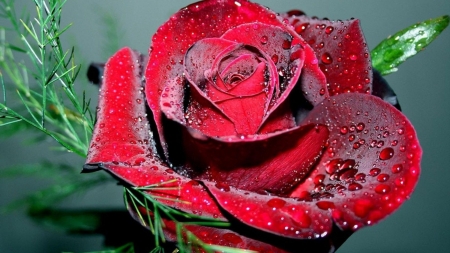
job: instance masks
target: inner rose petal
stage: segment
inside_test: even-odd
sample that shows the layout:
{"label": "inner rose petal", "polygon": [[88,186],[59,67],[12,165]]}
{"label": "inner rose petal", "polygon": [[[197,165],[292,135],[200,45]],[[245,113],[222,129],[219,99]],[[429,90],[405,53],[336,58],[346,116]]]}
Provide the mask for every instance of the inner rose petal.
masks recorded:
{"label": "inner rose petal", "polygon": [[[202,107],[215,108],[223,113],[212,115],[220,118],[210,116],[201,120],[203,124],[217,125],[216,121],[230,122],[234,125],[235,131],[234,135],[247,135],[257,133],[265,116],[275,88],[278,82],[275,65],[265,53],[254,47],[219,39],[206,39],[198,42],[192,46],[186,55],[186,77],[190,84],[191,93],[204,97]],[[196,115],[191,113],[200,109],[192,107],[196,102],[191,99],[186,110],[190,117]],[[207,55],[203,52],[214,52],[213,56]],[[202,128],[193,126],[194,128],[203,132]],[[207,128],[205,134],[210,134]]]}
{"label": "inner rose petal", "polygon": [[230,88],[237,84],[241,81],[246,79],[252,75],[255,70],[255,66],[257,66],[261,61],[251,54],[242,54],[244,55],[239,55],[230,62],[222,61],[219,67],[220,78],[221,77],[225,84],[230,86]]}

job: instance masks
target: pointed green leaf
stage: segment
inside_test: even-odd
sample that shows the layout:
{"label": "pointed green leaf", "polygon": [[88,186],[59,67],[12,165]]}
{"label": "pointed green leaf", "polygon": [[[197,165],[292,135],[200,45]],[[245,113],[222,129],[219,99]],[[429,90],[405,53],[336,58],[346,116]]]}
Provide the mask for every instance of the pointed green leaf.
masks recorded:
{"label": "pointed green leaf", "polygon": [[424,49],[428,45],[447,27],[450,21],[450,17],[447,15],[428,20],[414,25],[400,31],[384,40],[372,50],[371,54],[373,67],[379,71],[383,76],[397,71],[397,67],[407,59],[413,56]]}

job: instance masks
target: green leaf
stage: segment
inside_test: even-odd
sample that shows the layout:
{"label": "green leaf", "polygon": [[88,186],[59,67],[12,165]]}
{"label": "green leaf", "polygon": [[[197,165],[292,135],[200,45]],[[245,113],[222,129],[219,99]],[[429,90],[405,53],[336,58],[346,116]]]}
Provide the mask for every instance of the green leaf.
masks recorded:
{"label": "green leaf", "polygon": [[373,67],[379,71],[383,76],[397,71],[397,67],[407,59],[413,56],[424,49],[428,45],[447,27],[450,21],[450,17],[446,15],[437,18],[428,20],[418,24],[416,24],[398,32],[384,40],[372,50],[371,55]]}

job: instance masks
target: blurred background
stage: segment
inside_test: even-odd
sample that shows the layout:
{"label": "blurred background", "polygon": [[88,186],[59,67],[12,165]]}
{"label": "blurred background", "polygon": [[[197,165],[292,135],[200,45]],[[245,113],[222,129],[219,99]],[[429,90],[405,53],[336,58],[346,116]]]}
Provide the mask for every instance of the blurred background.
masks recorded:
{"label": "blurred background", "polygon": [[[450,146],[450,61],[450,30],[446,29],[428,48],[399,67],[399,71],[385,77],[398,95],[403,111],[415,126],[424,152],[421,178],[413,195],[399,210],[379,224],[358,231],[339,249],[338,253],[399,253],[440,252],[450,248],[450,191],[448,185],[450,174],[449,162]],[[64,36],[63,45],[76,47],[78,60],[85,63],[94,62],[105,62],[112,49],[108,40],[109,32],[107,27],[115,27],[119,32],[117,47],[128,46],[143,53],[147,52],[152,34],[171,14],[193,1],[140,1],[99,0],[95,1],[67,1],[62,14],[64,24],[73,24]],[[412,24],[450,13],[450,0],[403,0],[389,1],[385,0],[369,1],[352,0],[330,1],[319,0],[311,1],[287,0],[279,1],[259,0],[258,2],[278,12],[301,9],[311,16],[326,17],[332,20],[339,19],[359,18],[370,49],[374,48],[382,39]],[[65,235],[57,230],[38,225],[27,217],[22,209],[0,215],[0,252],[60,252],[65,251],[82,252],[102,249],[102,237]],[[19,164],[31,164],[45,161],[70,163],[81,170],[84,160],[71,153],[51,151],[57,145],[52,139],[47,139],[37,145],[28,145],[34,135],[27,133],[0,140],[0,169]],[[112,182],[82,194],[78,194],[63,203],[64,208],[123,208],[122,190]],[[4,205],[15,199],[43,186],[47,182],[24,178],[0,179],[0,205]],[[34,16],[33,1],[16,1],[16,9],[19,13],[26,9]],[[80,90],[84,89],[95,98],[98,92],[96,88],[80,78]],[[0,25],[7,25],[2,19]],[[79,177],[90,177],[84,174]]]}

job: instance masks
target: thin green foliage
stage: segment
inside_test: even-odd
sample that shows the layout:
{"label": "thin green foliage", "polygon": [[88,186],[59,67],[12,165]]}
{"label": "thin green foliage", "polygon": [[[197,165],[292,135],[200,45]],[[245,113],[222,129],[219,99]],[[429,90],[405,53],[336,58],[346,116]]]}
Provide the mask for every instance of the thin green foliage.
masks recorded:
{"label": "thin green foliage", "polygon": [[[15,45],[7,43],[5,39],[0,40],[0,67],[3,72],[1,78],[3,100],[0,104],[0,127],[7,127],[22,122],[53,138],[68,151],[73,152],[83,157],[86,155],[95,119],[90,108],[90,101],[86,99],[85,94],[80,98],[75,90],[75,82],[81,67],[75,63],[74,48],[64,51],[61,42],[61,36],[70,26],[61,27],[61,13],[65,0],[35,0],[36,12],[36,17],[30,21],[27,17],[17,18],[14,8],[14,0],[0,0],[0,6],[3,11],[0,15],[10,21],[11,25],[10,29],[20,40],[23,45]],[[14,105],[7,104],[8,90],[15,90],[17,98]],[[15,60],[18,54],[26,54],[29,59],[29,64],[24,64]],[[36,83],[31,84],[28,79],[28,75],[32,75]],[[5,83],[3,75],[7,76],[11,83]],[[5,30],[0,35],[4,38]]]}
{"label": "thin green foliage", "polygon": [[[217,245],[212,245],[205,243],[192,233],[186,229],[186,225],[194,225],[216,227],[225,228],[231,225],[227,222],[221,221],[214,219],[187,213],[178,210],[163,204],[158,201],[158,197],[151,193],[154,190],[163,191],[166,185],[172,183],[172,181],[168,181],[162,183],[141,187],[124,188],[124,199],[128,209],[135,215],[142,225],[148,227],[153,234],[156,247],[153,251],[158,252],[163,252],[160,244],[166,241],[163,234],[164,224],[164,219],[169,220],[175,223],[177,236],[178,248],[179,252],[223,252],[234,253],[255,252],[253,251],[245,250]],[[166,200],[179,201],[177,198],[165,198]],[[144,214],[139,207],[144,207],[146,211]],[[173,189],[172,186],[165,189]]]}

